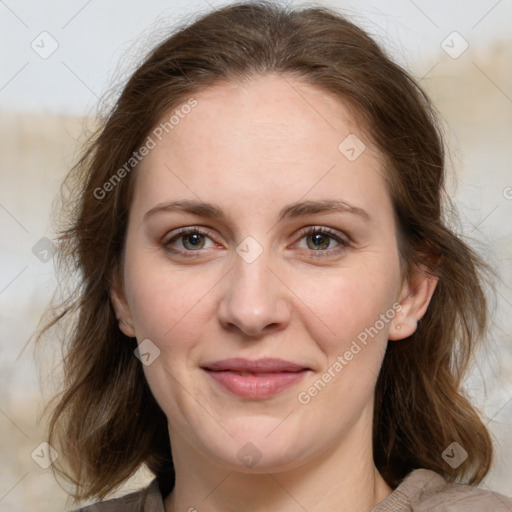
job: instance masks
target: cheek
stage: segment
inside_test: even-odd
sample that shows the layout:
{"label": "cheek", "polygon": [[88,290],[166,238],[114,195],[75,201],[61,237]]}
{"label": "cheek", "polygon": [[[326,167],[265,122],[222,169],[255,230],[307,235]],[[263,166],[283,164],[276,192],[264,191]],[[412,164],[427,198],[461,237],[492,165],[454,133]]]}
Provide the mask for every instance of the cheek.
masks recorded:
{"label": "cheek", "polygon": [[213,275],[197,271],[193,272],[186,268],[181,269],[162,264],[161,257],[156,254],[145,254],[141,252],[126,258],[125,267],[125,279],[132,317],[137,329],[137,336],[140,342],[143,338],[148,338],[158,345],[169,346],[176,346],[176,339],[183,345],[191,341],[194,335],[197,336],[198,327],[204,319],[204,306],[208,301],[208,292],[214,288]]}
{"label": "cheek", "polygon": [[[143,366],[143,370],[153,395],[168,417],[177,418],[178,423],[183,418],[188,396],[180,392],[180,382],[185,382],[188,371],[197,359],[200,346],[198,342],[207,322],[208,292],[215,287],[212,278],[199,272],[192,272],[163,265],[161,260],[156,261],[155,255],[141,253],[126,258],[125,267],[125,277],[133,323],[136,327],[138,344],[147,338],[158,347],[160,354],[151,364]],[[183,424],[184,430],[188,426]]]}
{"label": "cheek", "polygon": [[323,366],[314,380],[300,388],[297,399],[300,404],[315,408],[320,416],[329,410],[330,423],[326,428],[325,436],[338,435],[338,425],[346,425],[347,419],[359,417],[360,411],[371,401],[387,344],[390,322],[396,313],[392,306],[396,298],[397,269],[390,260],[385,273],[380,266],[375,266],[372,272],[368,267],[360,268],[353,266],[341,269],[337,276],[330,275],[320,286],[304,287],[304,293],[309,292],[308,305],[315,314],[310,313],[311,322],[310,335],[323,354]]}
{"label": "cheek", "polygon": [[[374,339],[386,342],[391,318],[394,317],[395,312],[392,306],[396,298],[399,275],[398,263],[391,258],[384,260],[375,255],[374,264],[368,265],[340,267],[334,275],[333,272],[326,273],[325,277],[307,280],[299,279],[293,289],[306,306],[301,306],[311,319],[310,325],[311,335],[330,360],[333,356],[344,352],[358,336],[364,341],[367,332],[367,340]],[[387,314],[385,321],[379,320]],[[375,334],[375,327],[379,332]]]}

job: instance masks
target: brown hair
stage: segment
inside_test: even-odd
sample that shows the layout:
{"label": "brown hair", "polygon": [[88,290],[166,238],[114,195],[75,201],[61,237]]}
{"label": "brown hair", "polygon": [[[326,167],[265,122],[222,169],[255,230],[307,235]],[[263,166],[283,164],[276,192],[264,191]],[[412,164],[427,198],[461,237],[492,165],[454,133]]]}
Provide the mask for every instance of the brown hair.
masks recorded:
{"label": "brown hair", "polygon": [[[403,278],[408,279],[414,266],[422,265],[439,280],[430,305],[416,332],[403,342],[389,342],[376,387],[373,433],[375,465],[393,489],[414,468],[432,469],[450,480],[478,484],[489,470],[493,455],[491,436],[460,388],[478,341],[483,340],[487,324],[488,301],[483,289],[488,270],[476,254],[447,226],[446,213],[451,205],[444,190],[445,166],[443,144],[435,114],[425,93],[403,69],[393,62],[365,32],[333,10],[320,7],[289,8],[270,2],[249,2],[222,7],[181,28],[155,48],[131,76],[115,104],[64,183],[72,195],[66,199],[69,223],[59,236],[60,262],[76,273],[78,284],[39,335],[68,318],[71,326],[64,342],[65,349],[63,390],[52,402],[48,442],[61,453],[54,468],[76,484],[75,499],[103,497],[145,464],[160,478],[163,493],[169,491],[175,480],[165,416],[152,395],[134,351],[137,342],[120,332],[108,293],[122,265],[122,256],[136,169],[128,173],[99,200],[96,192],[130,159],[162,117],[203,89],[222,80],[243,80],[270,73],[296,77],[335,96],[352,107],[384,159],[387,184],[395,211]],[[468,460],[453,470],[443,459],[441,453],[455,440],[468,452]]]}

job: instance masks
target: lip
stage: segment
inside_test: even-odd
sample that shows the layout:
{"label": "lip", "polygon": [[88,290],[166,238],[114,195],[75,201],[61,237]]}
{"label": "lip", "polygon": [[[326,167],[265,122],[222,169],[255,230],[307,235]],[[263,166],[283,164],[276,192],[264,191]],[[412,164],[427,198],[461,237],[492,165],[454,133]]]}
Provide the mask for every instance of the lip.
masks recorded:
{"label": "lip", "polygon": [[262,399],[276,395],[300,381],[310,369],[301,365],[288,361],[272,358],[265,358],[254,360],[249,360],[242,358],[232,358],[204,364],[202,368],[222,388],[238,396],[253,399]]}

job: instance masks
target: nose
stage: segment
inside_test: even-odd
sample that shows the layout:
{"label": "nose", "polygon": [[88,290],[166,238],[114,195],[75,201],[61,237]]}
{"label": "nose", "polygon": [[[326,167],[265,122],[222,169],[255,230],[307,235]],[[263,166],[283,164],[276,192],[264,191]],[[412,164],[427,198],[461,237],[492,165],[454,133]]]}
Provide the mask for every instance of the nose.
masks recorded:
{"label": "nose", "polygon": [[264,254],[251,263],[247,263],[240,257],[236,257],[234,267],[224,281],[224,292],[217,311],[218,320],[224,328],[230,331],[239,330],[250,338],[259,337],[283,329],[289,324],[291,313],[291,305],[287,297],[288,288],[279,277],[276,271],[270,268]]}

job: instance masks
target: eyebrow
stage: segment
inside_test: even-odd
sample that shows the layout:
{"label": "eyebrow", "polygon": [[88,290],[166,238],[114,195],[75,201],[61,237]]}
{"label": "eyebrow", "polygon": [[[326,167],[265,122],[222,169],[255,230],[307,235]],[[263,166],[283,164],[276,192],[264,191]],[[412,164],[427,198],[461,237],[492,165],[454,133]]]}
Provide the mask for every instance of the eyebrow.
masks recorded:
{"label": "eyebrow", "polygon": [[[360,217],[365,221],[370,222],[371,218],[367,211],[359,207],[351,205],[343,200],[312,200],[292,203],[283,207],[279,214],[278,219],[280,221],[287,219],[316,214],[329,213],[333,212],[340,213],[349,213]],[[207,218],[227,221],[227,216],[219,206],[211,203],[195,200],[186,200],[180,200],[159,204],[147,211],[144,216],[144,221],[158,213],[167,212],[184,212]]]}

